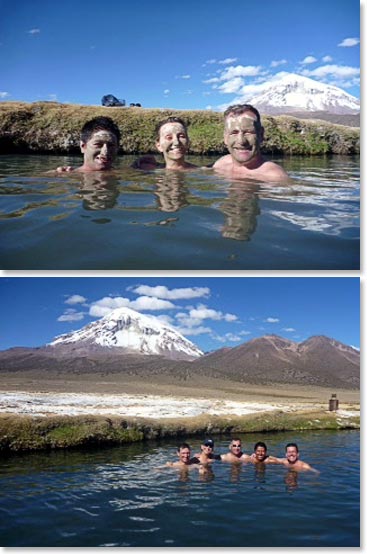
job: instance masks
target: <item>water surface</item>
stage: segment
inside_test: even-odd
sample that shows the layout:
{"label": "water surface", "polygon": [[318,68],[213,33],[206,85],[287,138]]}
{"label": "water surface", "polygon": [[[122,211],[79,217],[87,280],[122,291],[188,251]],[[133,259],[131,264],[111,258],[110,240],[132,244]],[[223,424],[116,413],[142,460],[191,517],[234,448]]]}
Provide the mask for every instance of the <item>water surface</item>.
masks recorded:
{"label": "water surface", "polygon": [[[103,174],[67,174],[56,176],[44,175],[45,171],[61,165],[80,165],[80,157],[26,156],[0,156],[0,193],[2,200],[0,215],[0,264],[3,269],[215,269],[359,269],[359,158],[336,157],[330,158],[291,158],[280,161],[292,178],[291,185],[280,185],[250,181],[231,181],[211,171],[169,172],[162,170],[146,172],[130,169],[134,157],[124,156],[120,159],[114,176]],[[202,165],[213,163],[213,158],[190,158],[193,162]]]}
{"label": "water surface", "polygon": [[[101,546],[167,546],[320,547],[359,546],[359,431],[343,431],[339,432],[323,432],[285,433],[242,436],[245,452],[251,452],[255,441],[265,440],[271,454],[282,456],[286,442],[298,442],[303,459],[319,470],[320,474],[308,472],[296,473],[275,465],[256,467],[251,464],[234,465],[216,461],[210,474],[200,475],[196,466],[187,473],[174,468],[160,468],[169,460],[175,459],[176,444],[172,442],[150,442],[121,447],[83,451],[31,454],[4,458],[0,470],[0,544],[4,546],[38,547]],[[226,453],[230,437],[216,439],[216,453]],[[199,440],[190,441],[196,453],[199,448]]]}

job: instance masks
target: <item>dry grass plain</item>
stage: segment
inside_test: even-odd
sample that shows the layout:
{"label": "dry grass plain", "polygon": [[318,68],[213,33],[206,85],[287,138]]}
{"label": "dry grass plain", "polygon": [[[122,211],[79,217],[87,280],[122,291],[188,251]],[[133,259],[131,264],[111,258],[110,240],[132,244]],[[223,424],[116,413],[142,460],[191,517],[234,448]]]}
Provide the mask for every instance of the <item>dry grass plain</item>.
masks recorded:
{"label": "dry grass plain", "polygon": [[305,405],[313,404],[327,407],[330,395],[334,393],[338,395],[340,404],[359,406],[360,394],[359,390],[336,389],[299,385],[259,385],[215,379],[199,378],[183,382],[179,381],[169,380],[165,377],[154,376],[154,382],[115,375],[106,377],[89,374],[70,376],[63,376],[46,379],[43,372],[42,375],[22,373],[2,373],[0,390],[7,391],[44,392],[66,393],[137,394],[172,396],[183,398],[208,398],[230,400],[240,402],[279,403],[286,403]]}

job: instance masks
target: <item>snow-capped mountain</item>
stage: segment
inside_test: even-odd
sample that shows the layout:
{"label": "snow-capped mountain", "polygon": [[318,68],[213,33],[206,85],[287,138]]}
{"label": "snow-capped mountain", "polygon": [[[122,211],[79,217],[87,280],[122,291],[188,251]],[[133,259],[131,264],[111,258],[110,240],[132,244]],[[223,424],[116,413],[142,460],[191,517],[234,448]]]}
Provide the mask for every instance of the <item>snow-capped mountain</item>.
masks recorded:
{"label": "snow-capped mountain", "polygon": [[360,112],[360,103],[358,99],[338,87],[331,85],[327,85],[312,79],[292,73],[286,73],[279,78],[265,82],[260,92],[246,101],[258,108],[261,113],[270,114],[290,113],[306,111],[310,112],[326,112],[334,114],[354,114]]}
{"label": "snow-capped mountain", "polygon": [[204,354],[190,341],[178,332],[154,317],[141,314],[129,308],[117,308],[101,319],[91,323],[76,331],[58,336],[49,345],[56,346],[66,345],[114,348],[122,348],[129,352],[147,355],[160,355],[173,359],[194,359]]}

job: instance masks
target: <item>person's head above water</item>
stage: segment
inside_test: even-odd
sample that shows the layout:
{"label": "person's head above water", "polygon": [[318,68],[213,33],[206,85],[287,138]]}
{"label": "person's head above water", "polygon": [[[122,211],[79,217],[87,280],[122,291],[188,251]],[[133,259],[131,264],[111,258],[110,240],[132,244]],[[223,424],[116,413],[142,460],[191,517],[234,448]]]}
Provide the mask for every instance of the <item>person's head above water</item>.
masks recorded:
{"label": "person's head above water", "polygon": [[82,128],[80,138],[80,147],[84,157],[84,162],[81,169],[84,171],[98,171],[111,169],[113,163],[116,157],[118,151],[119,143],[121,137],[119,129],[115,122],[109,117],[100,116],[87,121]]}
{"label": "person's head above water", "polygon": [[256,460],[261,462],[265,460],[267,456],[267,447],[265,443],[261,441],[258,441],[254,446],[254,450],[255,458]]}
{"label": "person's head above water", "polygon": [[189,147],[189,140],[186,123],[182,119],[172,116],[161,121],[156,128],[156,149],[163,154],[167,168],[174,167],[179,167],[185,165],[185,155],[187,154]]}
{"label": "person's head above water", "polygon": [[230,106],[224,113],[224,142],[232,158],[234,163],[248,167],[254,166],[258,165],[261,159],[260,146],[263,139],[264,130],[261,124],[261,119],[258,110],[249,104],[241,104]]}

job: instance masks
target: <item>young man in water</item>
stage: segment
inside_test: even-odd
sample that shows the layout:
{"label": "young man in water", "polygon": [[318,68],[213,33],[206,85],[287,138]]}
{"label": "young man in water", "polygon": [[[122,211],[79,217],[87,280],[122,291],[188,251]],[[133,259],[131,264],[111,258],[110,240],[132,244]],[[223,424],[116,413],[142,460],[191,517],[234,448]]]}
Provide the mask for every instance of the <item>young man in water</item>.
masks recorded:
{"label": "young man in water", "polygon": [[248,455],[242,452],[241,447],[241,440],[237,438],[233,438],[229,446],[230,453],[224,454],[220,456],[221,461],[234,463],[238,463],[244,461],[251,461],[251,456]]}
{"label": "young man in water", "polygon": [[184,468],[186,467],[199,464],[199,462],[197,459],[191,458],[191,448],[187,443],[183,443],[178,446],[177,451],[177,455],[180,460],[173,462],[167,462],[165,466],[172,467]]}
{"label": "young man in water", "polygon": [[242,178],[249,178],[257,180],[270,181],[283,181],[287,179],[287,174],[278,164],[268,161],[264,161],[261,155],[260,148],[261,143],[264,137],[264,129],[261,124],[260,114],[257,109],[248,104],[231,105],[224,113],[224,142],[230,154],[221,157],[213,164],[213,169],[229,177]]}
{"label": "young man in water", "polygon": [[120,132],[118,127],[111,118],[101,116],[92,119],[85,123],[81,131],[80,140],[80,148],[84,158],[83,165],[77,168],[69,166],[58,167],[56,170],[58,173],[75,171],[78,172],[85,172],[104,171],[111,170],[118,151],[120,139]]}
{"label": "young man in water", "polygon": [[171,116],[160,122],[156,128],[156,149],[163,154],[165,164],[157,162],[154,156],[147,155],[140,158],[134,162],[133,167],[139,169],[147,170],[151,169],[164,168],[170,170],[174,170],[183,171],[196,168],[198,167],[186,161],[185,157],[189,149],[189,139],[186,125],[184,121],[177,117]]}
{"label": "young man in water", "polygon": [[296,443],[288,443],[285,448],[286,458],[280,459],[281,463],[290,469],[298,471],[309,470],[313,471],[318,473],[318,471],[313,468],[308,464],[304,462],[299,459],[299,451],[298,447]]}
{"label": "young man in water", "polygon": [[215,460],[221,460],[221,455],[214,454],[214,441],[211,439],[207,439],[202,442],[201,447],[201,453],[195,454],[192,460],[196,459],[199,463],[204,464],[211,463]]}
{"label": "young man in water", "polygon": [[261,463],[268,464],[270,463],[281,464],[282,460],[273,456],[267,455],[267,447],[265,443],[260,441],[255,444],[254,448],[254,452],[251,456],[249,461],[255,464]]}

